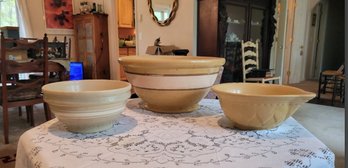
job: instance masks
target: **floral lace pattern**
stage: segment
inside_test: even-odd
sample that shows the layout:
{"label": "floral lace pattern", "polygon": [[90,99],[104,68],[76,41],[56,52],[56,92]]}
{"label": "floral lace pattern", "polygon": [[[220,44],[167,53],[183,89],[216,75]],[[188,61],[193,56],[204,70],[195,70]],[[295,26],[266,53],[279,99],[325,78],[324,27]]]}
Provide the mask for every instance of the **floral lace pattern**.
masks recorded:
{"label": "floral lace pattern", "polygon": [[[91,134],[72,133],[67,131],[65,125],[55,119],[32,129],[23,134],[20,139],[18,147],[16,167],[137,167],[178,167],[182,168],[189,167],[304,167],[334,167],[334,155],[328,148],[312,135],[291,117],[278,127],[269,130],[245,131],[231,128],[231,123],[225,118],[217,100],[210,99],[202,100],[200,104],[200,109],[191,113],[179,114],[161,114],[148,111],[142,108],[140,99],[133,99],[128,102],[126,110],[118,121],[111,129]],[[25,159],[33,165],[22,163]]]}

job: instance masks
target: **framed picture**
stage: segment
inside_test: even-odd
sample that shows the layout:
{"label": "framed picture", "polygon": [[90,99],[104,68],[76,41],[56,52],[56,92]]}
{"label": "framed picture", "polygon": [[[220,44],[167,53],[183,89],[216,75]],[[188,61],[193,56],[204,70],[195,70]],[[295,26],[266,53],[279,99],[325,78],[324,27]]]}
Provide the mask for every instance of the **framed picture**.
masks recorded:
{"label": "framed picture", "polygon": [[52,34],[72,34],[73,32],[73,19],[72,21],[73,15],[73,11],[72,0],[44,0],[44,5],[45,17],[46,27],[47,33]]}

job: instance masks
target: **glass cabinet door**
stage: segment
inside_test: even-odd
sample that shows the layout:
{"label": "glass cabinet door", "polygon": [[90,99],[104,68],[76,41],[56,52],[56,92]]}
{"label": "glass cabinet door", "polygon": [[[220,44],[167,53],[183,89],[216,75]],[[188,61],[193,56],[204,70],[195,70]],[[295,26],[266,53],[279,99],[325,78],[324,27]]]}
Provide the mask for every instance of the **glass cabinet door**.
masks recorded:
{"label": "glass cabinet door", "polygon": [[252,8],[251,11],[250,29],[250,40],[255,42],[257,40],[261,40],[262,27],[263,17],[264,10],[255,8]]}
{"label": "glass cabinet door", "polygon": [[250,36],[249,40],[254,42],[259,41],[258,52],[259,64],[260,68],[262,66],[263,54],[263,49],[261,46],[263,45],[263,41],[261,40],[262,28],[263,25],[262,25],[264,17],[264,10],[255,8],[253,8],[251,9],[250,26]]}
{"label": "glass cabinet door", "polygon": [[227,18],[225,24],[219,31],[225,32],[224,43],[219,50],[221,56],[225,57],[226,61],[225,67],[221,82],[240,82],[242,79],[242,73],[241,42],[242,40],[247,41],[252,41],[254,42],[259,41],[259,64],[260,68],[264,69],[268,68],[267,58],[270,55],[265,55],[264,48],[268,44],[263,44],[268,42],[266,39],[268,35],[267,25],[268,23],[267,12],[268,8],[267,4],[271,4],[266,0],[262,1],[254,0],[219,0],[219,10],[226,10],[219,13],[219,19],[224,20],[223,18]]}
{"label": "glass cabinet door", "polygon": [[247,25],[246,24],[246,7],[242,6],[232,5],[226,5],[226,9],[228,16],[227,21],[228,25],[226,34],[226,38],[225,41],[228,42],[239,42],[244,39],[246,38],[246,34],[245,30]]}

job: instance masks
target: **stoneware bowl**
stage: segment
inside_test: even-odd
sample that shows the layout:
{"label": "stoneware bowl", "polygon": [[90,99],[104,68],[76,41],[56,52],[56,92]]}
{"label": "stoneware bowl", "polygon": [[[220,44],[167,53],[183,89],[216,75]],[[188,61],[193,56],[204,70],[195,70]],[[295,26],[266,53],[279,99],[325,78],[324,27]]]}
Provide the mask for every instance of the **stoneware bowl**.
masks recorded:
{"label": "stoneware bowl", "polygon": [[227,83],[215,85],[211,88],[218,96],[222,109],[226,117],[231,120],[236,127],[242,129],[268,129],[277,126],[291,115],[295,113],[298,108],[303,104],[314,97],[315,97],[315,93],[308,92],[291,86],[267,84],[249,83]]}
{"label": "stoneware bowl", "polygon": [[190,112],[195,110],[199,107],[198,103],[208,92],[216,79],[221,66],[225,63],[225,59],[216,57],[181,56],[129,56],[120,58],[119,62],[124,68],[128,80],[133,86],[135,92],[144,102],[144,107],[149,110],[156,112],[173,113]]}
{"label": "stoneware bowl", "polygon": [[80,80],[78,81],[65,81],[48,84],[43,86],[44,101],[48,103],[51,111],[58,119],[66,125],[69,131],[83,133],[89,133],[101,131],[110,128],[124,110],[127,99],[130,97],[130,93],[131,85],[127,82],[112,80]]}
{"label": "stoneware bowl", "polygon": [[126,40],[125,43],[126,46],[134,46],[135,44],[135,42],[134,41],[130,41]]}

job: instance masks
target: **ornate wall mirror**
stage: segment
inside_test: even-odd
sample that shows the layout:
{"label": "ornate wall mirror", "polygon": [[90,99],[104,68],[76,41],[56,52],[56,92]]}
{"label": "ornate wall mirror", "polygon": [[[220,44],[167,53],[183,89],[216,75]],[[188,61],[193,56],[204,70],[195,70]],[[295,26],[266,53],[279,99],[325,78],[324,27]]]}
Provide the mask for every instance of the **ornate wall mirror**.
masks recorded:
{"label": "ornate wall mirror", "polygon": [[171,22],[175,17],[178,6],[178,0],[148,0],[149,11],[152,16],[154,21],[159,25],[162,26],[166,26],[170,24]]}

